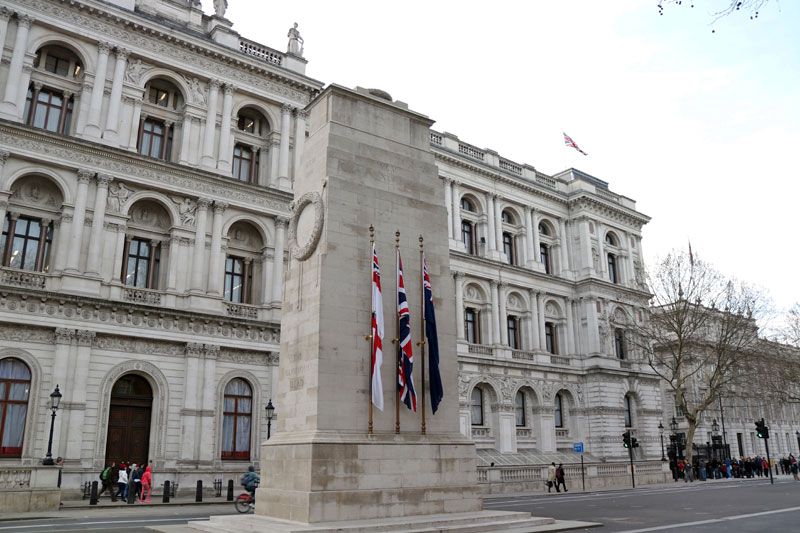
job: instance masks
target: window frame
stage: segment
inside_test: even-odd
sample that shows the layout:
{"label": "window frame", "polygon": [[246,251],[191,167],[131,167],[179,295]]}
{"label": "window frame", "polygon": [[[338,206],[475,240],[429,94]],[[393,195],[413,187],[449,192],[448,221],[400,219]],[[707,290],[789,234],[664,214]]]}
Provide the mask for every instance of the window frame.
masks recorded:
{"label": "window frame", "polygon": [[556,428],[560,429],[564,428],[563,399],[561,393],[556,393],[554,400],[554,424]]}
{"label": "window frame", "polygon": [[546,274],[552,274],[551,256],[550,251],[550,246],[545,243],[540,243],[540,261],[544,266]]}
{"label": "window frame", "polygon": [[[62,89],[45,86],[38,82],[30,83],[26,96],[23,115],[23,122],[29,126],[60,134],[68,134],[72,123],[74,108],[74,96],[68,91]],[[37,119],[37,113],[43,107],[45,108],[43,125],[36,125]],[[52,103],[54,97],[58,97],[62,100],[57,106]],[[47,102],[41,100],[42,94],[48,94]],[[51,121],[55,122],[51,128]],[[54,114],[56,109],[58,115]],[[53,119],[53,115],[58,117]]]}
{"label": "window frame", "polygon": [[617,267],[617,262],[615,254],[611,253],[607,253],[607,260],[609,277],[609,281],[614,284],[619,284],[619,275]]}
{"label": "window frame", "polygon": [[480,311],[472,307],[466,307],[464,310],[464,331],[466,342],[473,344],[480,344]]}
{"label": "window frame", "polygon": [[518,390],[515,396],[515,423],[518,428],[527,426],[526,408],[526,404],[525,395],[522,390]]}
{"label": "window frame", "polygon": [[[235,143],[232,158],[232,177],[238,181],[249,183],[255,183],[259,172],[259,153],[260,151],[249,145],[244,143]],[[246,178],[242,180],[242,166],[246,162],[248,166]],[[242,157],[245,150],[249,153],[249,157]],[[237,149],[240,152],[237,154]]]}
{"label": "window frame", "polygon": [[[476,386],[471,393],[470,398],[470,405],[471,425],[480,427],[484,426],[484,405],[483,390],[479,387]],[[475,416],[476,412],[480,414],[479,420],[475,421]],[[478,394],[477,398],[478,402],[476,404],[476,390]]]}
{"label": "window frame", "polygon": [[475,225],[471,221],[462,219],[461,224],[462,241],[465,246],[466,252],[471,255],[476,255],[477,251],[475,229]]}
{"label": "window frame", "polygon": [[[223,301],[234,304],[244,304],[249,305],[252,301],[252,280],[253,274],[252,261],[250,258],[229,254],[225,257]],[[241,279],[241,288],[238,293],[239,295],[239,300],[234,300],[234,290],[237,277]],[[233,269],[239,261],[241,264],[241,273],[238,273]]]}
{"label": "window frame", "polygon": [[[160,241],[139,236],[129,236],[126,239],[126,246],[123,258],[122,282],[124,286],[133,288],[154,290],[158,290],[159,284],[162,241]],[[133,285],[128,283],[130,259],[132,258],[131,253],[131,247],[134,242],[138,242],[137,249],[137,254],[133,256],[135,258],[134,281]],[[139,261],[147,259],[147,268],[144,273],[145,285],[141,286],[136,285]],[[142,243],[147,245],[150,254],[146,257],[139,255]]]}
{"label": "window frame", "polygon": [[[22,451],[25,441],[25,433],[29,412],[33,374],[29,365],[19,357],[3,357],[0,362],[8,360],[16,361],[24,367],[28,373],[28,379],[16,379],[0,377],[0,382],[5,384],[3,388],[3,393],[0,397],[0,459],[5,459],[18,458],[22,457]],[[25,405],[25,413],[22,419],[22,439],[19,447],[6,447],[2,446],[5,437],[6,419],[10,405]],[[10,400],[11,384],[28,384],[27,391],[26,400]]]}
{"label": "window frame", "polygon": [[520,339],[520,323],[519,318],[515,315],[508,314],[506,318],[506,335],[508,342],[508,346],[513,350],[521,350]]}
{"label": "window frame", "polygon": [[624,395],[624,420],[625,428],[633,428],[633,421],[632,404],[631,399],[629,394]]}
{"label": "window frame", "polygon": [[[152,116],[148,116],[140,120],[139,135],[137,141],[137,151],[140,155],[166,161],[171,161],[172,151],[174,143],[174,123],[170,120]],[[157,136],[161,141],[158,155],[153,155],[153,144],[152,139]],[[149,136],[149,146],[147,153],[143,152],[145,133]],[[163,127],[163,133],[159,134],[155,133],[154,129],[157,125]],[[147,124],[151,124],[151,130],[147,130]]]}
{"label": "window frame", "polygon": [[508,232],[502,232],[503,242],[503,250],[506,255],[506,260],[507,264],[512,265],[518,265],[515,237],[512,233]]}
{"label": "window frame", "polygon": [[[23,270],[31,272],[44,272],[49,271],[49,256],[52,249],[53,231],[53,221],[37,217],[7,213],[3,223],[0,239],[2,243],[2,266],[18,270]],[[34,269],[24,269],[29,243],[36,241],[36,251],[34,255]],[[10,265],[16,246],[17,238],[22,238],[23,242],[20,258],[20,267]],[[39,231],[38,238],[30,235],[31,223],[38,223]],[[17,234],[17,228],[20,220],[27,222],[25,234]],[[42,223],[47,220],[47,225]]]}
{"label": "window frame", "polygon": [[557,328],[556,324],[552,322],[548,321],[545,324],[545,332],[546,348],[547,352],[553,355],[558,355],[558,349]]}
{"label": "window frame", "polygon": [[[252,450],[254,393],[252,384],[245,379],[240,377],[236,377],[227,382],[223,391],[223,402],[222,406],[223,428],[226,417],[232,417],[233,421],[233,437],[231,445],[232,450],[225,450],[226,444],[224,441],[224,430],[222,433],[222,441],[220,458],[223,460],[250,460]],[[236,451],[236,444],[238,440],[238,430],[239,418],[249,418],[247,441],[248,445],[247,451]],[[250,395],[237,395],[227,393],[227,389],[236,380],[243,382],[248,388]],[[250,403],[250,410],[245,413],[239,411],[239,404],[241,399],[248,399]],[[226,399],[232,398],[234,402],[234,411],[226,411]]]}

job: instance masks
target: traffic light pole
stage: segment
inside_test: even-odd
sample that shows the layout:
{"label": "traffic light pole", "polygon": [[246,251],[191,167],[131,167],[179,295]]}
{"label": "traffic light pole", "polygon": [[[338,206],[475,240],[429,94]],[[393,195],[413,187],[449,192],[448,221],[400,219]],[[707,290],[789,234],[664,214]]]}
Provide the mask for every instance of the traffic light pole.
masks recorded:
{"label": "traffic light pole", "polygon": [[768,468],[769,470],[770,476],[770,480],[771,484],[774,484],[774,482],[770,457],[769,447],[768,442],[769,442],[769,438],[768,437],[764,439],[767,457]]}
{"label": "traffic light pole", "polygon": [[633,460],[633,445],[628,448],[629,453],[630,465],[631,470],[632,486],[635,490],[635,478]]}

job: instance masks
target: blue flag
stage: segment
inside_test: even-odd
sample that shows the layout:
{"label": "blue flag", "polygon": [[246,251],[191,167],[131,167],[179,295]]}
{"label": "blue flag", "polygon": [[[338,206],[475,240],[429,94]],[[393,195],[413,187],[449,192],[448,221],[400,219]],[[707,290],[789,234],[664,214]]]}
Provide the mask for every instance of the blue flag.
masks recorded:
{"label": "blue flag", "polygon": [[426,334],[428,347],[429,363],[429,377],[432,412],[435,414],[443,397],[443,387],[439,367],[439,356],[438,337],[435,319],[434,303],[430,281],[427,270],[427,266],[424,254],[423,256],[424,313]]}

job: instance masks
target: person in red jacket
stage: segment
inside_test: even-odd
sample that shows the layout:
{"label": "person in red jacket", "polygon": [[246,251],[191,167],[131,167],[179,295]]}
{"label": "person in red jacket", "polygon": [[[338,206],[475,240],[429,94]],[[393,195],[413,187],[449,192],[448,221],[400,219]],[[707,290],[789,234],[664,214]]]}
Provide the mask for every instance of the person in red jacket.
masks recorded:
{"label": "person in red jacket", "polygon": [[[151,502],[150,498],[152,481],[152,471],[151,466],[147,466],[141,480],[141,486],[140,503],[147,502]],[[146,493],[146,499],[145,496],[145,491]]]}

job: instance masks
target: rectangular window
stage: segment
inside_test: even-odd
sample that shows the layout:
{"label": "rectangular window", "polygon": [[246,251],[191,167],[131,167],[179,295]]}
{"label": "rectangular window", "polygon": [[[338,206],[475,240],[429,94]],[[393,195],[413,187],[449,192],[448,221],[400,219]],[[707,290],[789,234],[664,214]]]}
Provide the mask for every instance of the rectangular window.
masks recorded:
{"label": "rectangular window", "polygon": [[553,323],[547,322],[545,326],[546,348],[549,353],[554,354],[558,354],[558,349],[556,335],[556,328]]}
{"label": "rectangular window", "polygon": [[625,344],[624,331],[621,329],[615,329],[615,347],[616,357],[621,360],[625,358],[626,355],[625,350]]}
{"label": "rectangular window", "polygon": [[466,251],[469,254],[476,254],[475,246],[475,242],[473,226],[470,222],[466,221],[462,221],[461,230],[462,228],[462,239],[465,245]]}
{"label": "rectangular window", "polygon": [[608,265],[609,279],[612,283],[617,284],[618,282],[617,268],[616,259],[613,254],[608,254]]}
{"label": "rectangular window", "polygon": [[68,133],[71,125],[73,105],[72,98],[65,99],[62,92],[48,89],[35,89],[31,85],[26,96],[23,120],[26,124],[58,133]]}
{"label": "rectangular window", "polygon": [[544,266],[546,274],[551,274],[551,267],[550,260],[549,247],[544,244],[540,244],[540,258],[541,262]]}
{"label": "rectangular window", "polygon": [[169,101],[169,93],[160,89],[154,87],[150,87],[149,102],[155,105],[164,107],[168,107]]}
{"label": "rectangular window", "polygon": [[168,129],[163,121],[147,119],[142,123],[139,141],[139,153],[146,156],[167,160],[170,160],[173,136],[173,129],[170,125]]}
{"label": "rectangular window", "polygon": [[479,344],[477,322],[477,312],[472,308],[465,308],[464,315],[465,335],[467,342],[474,344]]}
{"label": "rectangular window", "polygon": [[482,390],[477,387],[473,389],[471,396],[471,424],[474,426],[483,426],[483,401]]}
{"label": "rectangular window", "polygon": [[520,349],[519,337],[518,318],[514,316],[507,316],[507,332],[508,344],[511,349]]}
{"label": "rectangular window", "polygon": [[235,303],[243,303],[247,304],[251,302],[252,270],[250,261],[246,261],[242,258],[230,256],[226,259],[225,268],[225,277],[224,300]]}
{"label": "rectangular window", "polygon": [[[7,215],[4,223],[2,237],[0,241],[0,248],[3,254],[3,265],[10,268],[34,271],[46,271],[49,266],[48,254],[52,240],[52,226],[48,224],[47,228],[42,228],[42,224],[40,220],[22,217],[12,219]],[[44,229],[44,240],[42,234]]]}
{"label": "rectangular window", "polygon": [[515,400],[515,409],[516,427],[523,427],[526,425],[525,414],[525,403],[524,394],[521,392],[517,392]]}
{"label": "rectangular window", "polygon": [[69,60],[57,57],[54,56],[48,53],[47,57],[46,57],[44,69],[49,72],[56,74],[60,76],[67,76],[69,72],[70,62]]}
{"label": "rectangular window", "polygon": [[233,161],[233,177],[238,180],[248,182],[255,182],[258,174],[258,152],[255,151],[245,146],[237,144],[234,148]]}
{"label": "rectangular window", "polygon": [[512,265],[516,265],[515,257],[514,240],[512,235],[508,233],[503,233],[503,246],[507,264]]}
{"label": "rectangular window", "polygon": [[158,246],[154,248],[149,241],[143,239],[135,238],[130,240],[127,257],[125,276],[125,285],[133,287],[155,289],[157,285],[159,270],[160,250]]}

